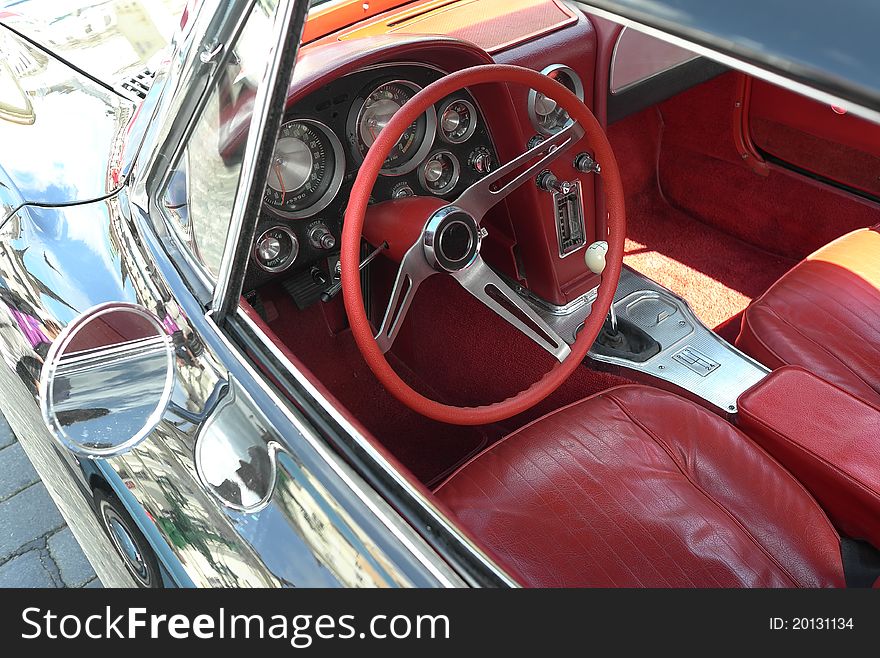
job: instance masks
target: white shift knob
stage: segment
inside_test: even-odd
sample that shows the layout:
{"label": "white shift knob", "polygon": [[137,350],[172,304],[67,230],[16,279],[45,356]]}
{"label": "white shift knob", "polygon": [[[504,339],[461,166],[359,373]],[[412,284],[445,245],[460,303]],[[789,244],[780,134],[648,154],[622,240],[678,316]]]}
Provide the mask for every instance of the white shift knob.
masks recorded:
{"label": "white shift knob", "polygon": [[606,241],[597,241],[588,246],[584,256],[586,265],[590,271],[596,274],[602,274],[606,265],[606,256],[608,249],[608,245]]}

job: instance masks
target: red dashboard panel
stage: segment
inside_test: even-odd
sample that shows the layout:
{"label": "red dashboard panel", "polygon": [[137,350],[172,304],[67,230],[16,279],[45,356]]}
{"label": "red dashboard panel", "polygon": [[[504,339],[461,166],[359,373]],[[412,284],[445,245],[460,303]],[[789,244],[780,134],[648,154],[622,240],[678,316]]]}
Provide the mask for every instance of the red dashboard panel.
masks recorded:
{"label": "red dashboard panel", "polygon": [[576,22],[578,17],[569,9],[555,0],[438,0],[400,11],[341,34],[338,39],[349,39],[380,34],[442,34],[475,43],[491,54],[556,31]]}

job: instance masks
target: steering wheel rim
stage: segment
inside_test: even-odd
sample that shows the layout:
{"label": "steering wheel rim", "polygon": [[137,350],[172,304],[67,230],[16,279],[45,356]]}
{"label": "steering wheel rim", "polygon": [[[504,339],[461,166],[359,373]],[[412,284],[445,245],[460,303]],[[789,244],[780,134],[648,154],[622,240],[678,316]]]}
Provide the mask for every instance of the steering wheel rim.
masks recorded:
{"label": "steering wheel rim", "polygon": [[[392,395],[411,409],[431,419],[457,425],[477,425],[497,422],[528,410],[556,390],[580,365],[600,332],[612,302],[622,267],[625,230],[624,195],[618,167],[606,135],[590,110],[564,86],[549,77],[519,66],[495,64],[472,67],[446,76],[425,87],[396,112],[368,151],[355,180],[344,219],[340,257],[341,283],[345,308],[357,346],[373,373]],[[562,152],[573,150],[576,144],[587,140],[600,167],[607,208],[608,248],[605,267],[595,301],[568,355],[528,388],[504,400],[474,407],[460,407],[439,402],[423,395],[406,384],[390,365],[377,342],[365,310],[359,272],[361,239],[371,191],[386,158],[404,130],[431,106],[455,91],[484,83],[506,83],[526,86],[554,99],[583,129],[583,135],[560,148]]]}

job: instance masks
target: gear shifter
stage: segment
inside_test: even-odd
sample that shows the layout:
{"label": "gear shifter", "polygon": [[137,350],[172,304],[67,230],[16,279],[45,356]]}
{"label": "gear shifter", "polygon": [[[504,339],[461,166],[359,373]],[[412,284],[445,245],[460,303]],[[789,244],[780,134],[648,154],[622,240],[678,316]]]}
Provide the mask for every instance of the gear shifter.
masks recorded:
{"label": "gear shifter", "polygon": [[[589,245],[585,253],[585,262],[587,266],[594,274],[601,275],[605,269],[608,246],[607,241],[597,241]],[[609,318],[612,332],[617,332],[617,318],[613,302],[609,310]]]}
{"label": "gear shifter", "polygon": [[[613,302],[609,309],[609,315],[591,350],[605,355],[642,363],[660,352],[661,347],[659,343],[638,326],[627,320],[619,323]],[[603,241],[597,241],[590,245],[585,252],[585,262],[587,266],[593,273],[601,275],[606,266],[607,242]]]}

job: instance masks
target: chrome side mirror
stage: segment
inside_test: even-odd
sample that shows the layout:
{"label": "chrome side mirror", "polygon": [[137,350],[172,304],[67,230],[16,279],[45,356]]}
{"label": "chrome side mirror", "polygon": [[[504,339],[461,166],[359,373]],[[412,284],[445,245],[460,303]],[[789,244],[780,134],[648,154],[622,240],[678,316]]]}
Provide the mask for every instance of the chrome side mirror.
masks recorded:
{"label": "chrome side mirror", "polygon": [[109,303],[91,308],[73,320],[52,344],[42,369],[39,392],[43,419],[58,440],[74,453],[88,457],[109,457],[127,451],[142,441],[159,423],[170,403],[175,379],[174,354],[171,340],[157,317],[141,306],[124,303]]}

